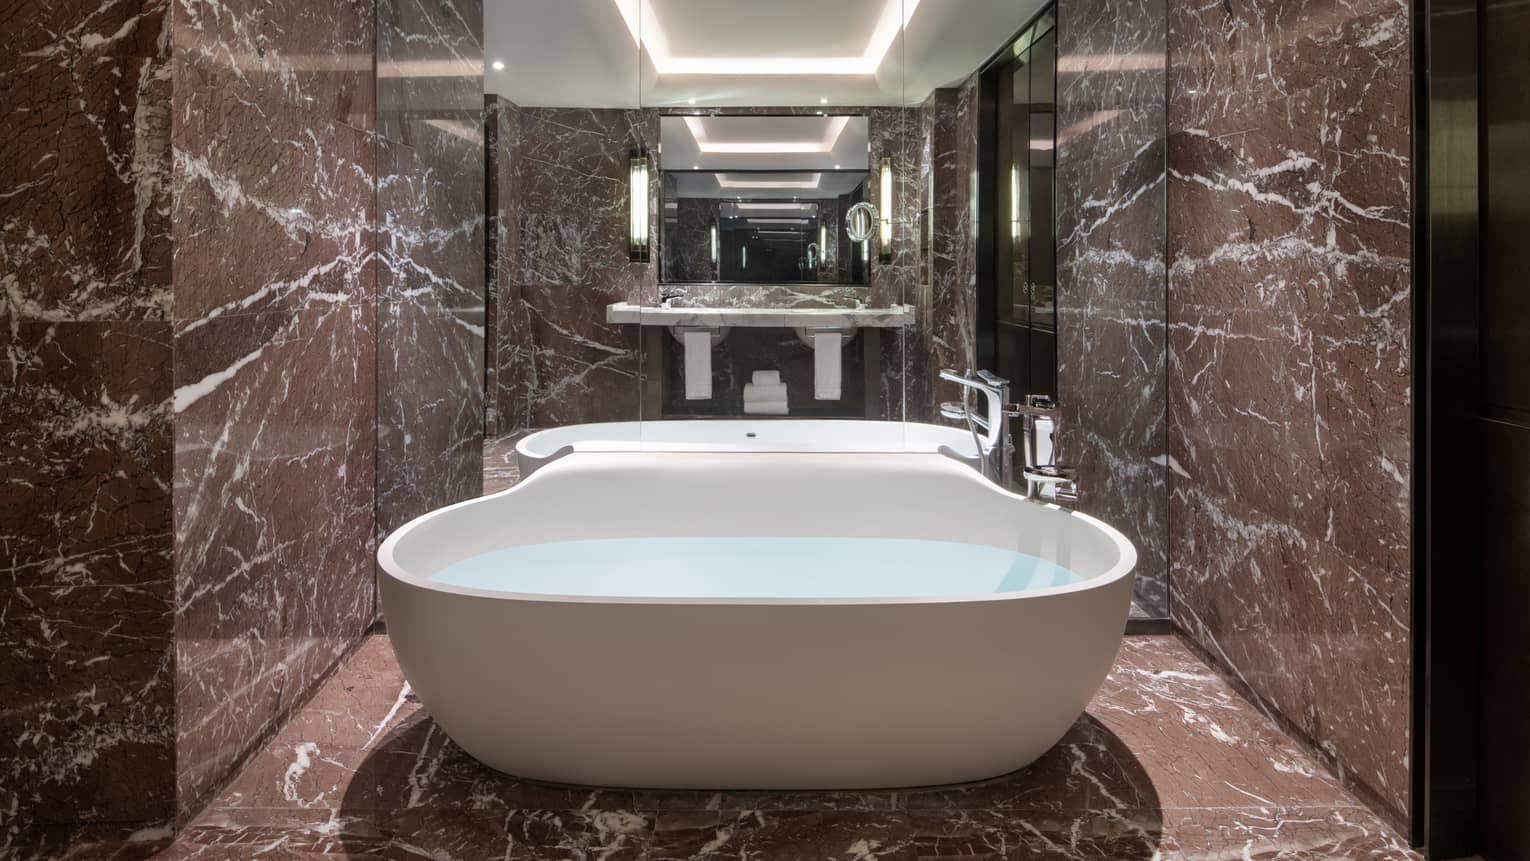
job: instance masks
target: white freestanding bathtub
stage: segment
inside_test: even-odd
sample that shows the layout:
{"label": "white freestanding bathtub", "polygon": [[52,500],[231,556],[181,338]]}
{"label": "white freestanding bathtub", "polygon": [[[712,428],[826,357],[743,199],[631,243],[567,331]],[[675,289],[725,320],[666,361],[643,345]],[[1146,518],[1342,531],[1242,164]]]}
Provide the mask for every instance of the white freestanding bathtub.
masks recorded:
{"label": "white freestanding bathtub", "polygon": [[975,461],[978,444],[965,426],[885,421],[830,419],[746,419],[694,419],[576,424],[534,432],[517,441],[515,450],[520,477],[527,477],[542,465],[568,452],[652,451],[657,452],[693,451],[856,452],[937,452],[942,446]]}
{"label": "white freestanding bathtub", "polygon": [[[947,456],[916,453],[581,453],[559,458],[508,491],[430,512],[395,531],[379,548],[381,598],[401,669],[433,718],[465,751],[496,769],[535,780],[622,787],[797,789],[895,787],[968,781],[1018,770],[1053,746],[1083,711],[1112,666],[1128,615],[1135,550],[1120,533],[1097,520],[1011,495]],[[1005,592],[975,587],[976,568],[939,561],[1018,552],[1071,571],[1077,582]],[[485,574],[472,586],[438,577],[492,553],[586,560],[582,573],[548,581],[534,565]],[[733,550],[734,542],[826,556],[833,564],[779,567]],[[711,548],[709,565],[672,565],[642,549],[654,542]],[[921,548],[923,563],[903,564],[907,547]],[[529,582],[539,591],[509,591]]]}

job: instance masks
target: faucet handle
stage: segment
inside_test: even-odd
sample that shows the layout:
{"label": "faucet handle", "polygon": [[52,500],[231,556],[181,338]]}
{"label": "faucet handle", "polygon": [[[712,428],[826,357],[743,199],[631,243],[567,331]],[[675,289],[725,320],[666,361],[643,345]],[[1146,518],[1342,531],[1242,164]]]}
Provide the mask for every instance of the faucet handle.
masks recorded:
{"label": "faucet handle", "polygon": [[1000,377],[987,370],[978,370],[975,375],[983,382],[994,387],[1007,387],[1011,381]]}
{"label": "faucet handle", "polygon": [[1013,403],[1005,404],[1003,408],[1005,416],[1011,418],[1023,416],[1035,418],[1050,418],[1056,423],[1061,419],[1061,410],[1054,406],[1044,406],[1033,404],[1028,397],[1026,404]]}
{"label": "faucet handle", "polygon": [[1023,477],[1027,480],[1045,484],[1072,483],[1076,481],[1077,470],[1070,466],[1051,464],[1046,465],[1023,467]]}

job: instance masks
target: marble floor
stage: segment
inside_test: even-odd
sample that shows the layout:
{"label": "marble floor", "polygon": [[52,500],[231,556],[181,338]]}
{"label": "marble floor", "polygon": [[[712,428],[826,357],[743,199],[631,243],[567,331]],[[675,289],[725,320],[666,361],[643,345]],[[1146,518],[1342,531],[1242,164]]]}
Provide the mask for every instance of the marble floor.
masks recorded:
{"label": "marble floor", "polygon": [[[519,780],[482,767],[451,743],[414,698],[397,665],[386,635],[374,635],[363,646],[173,845],[150,857],[207,861],[373,857],[408,859],[848,859],[1285,859],[1416,859],[1402,840],[1172,635],[1127,637],[1112,673],[1089,709],[1057,747],[1026,770],[978,784],[893,791],[807,792],[623,790],[548,785]],[[128,857],[105,852],[75,857]]]}

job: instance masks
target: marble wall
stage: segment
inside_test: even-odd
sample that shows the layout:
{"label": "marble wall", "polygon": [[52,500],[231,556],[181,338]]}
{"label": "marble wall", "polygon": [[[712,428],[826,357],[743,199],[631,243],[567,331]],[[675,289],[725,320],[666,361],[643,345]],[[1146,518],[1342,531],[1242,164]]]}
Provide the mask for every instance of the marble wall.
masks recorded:
{"label": "marble wall", "polygon": [[910,358],[910,390],[908,420],[940,423],[939,402],[960,399],[959,388],[938,378],[940,369],[976,369],[977,241],[975,193],[978,152],[977,76],[973,76],[957,87],[936,89],[920,109],[922,132],[919,174],[922,182],[923,222],[916,227],[928,236],[920,238],[921,273],[918,294],[918,325],[912,335],[919,345]]}
{"label": "marble wall", "polygon": [[1080,509],[1118,526],[1134,543],[1140,556],[1134,598],[1143,611],[1160,618],[1168,613],[1168,552],[1167,371],[1164,197],[1165,193],[1165,8],[1162,0],[1070,0],[1059,4],[1056,155],[1058,391],[1063,420],[1058,456],[1079,469]]}
{"label": "marble wall", "polygon": [[1307,737],[1351,784],[1399,819],[1406,809],[1408,788],[1410,512],[1410,7],[1396,0],[1204,3],[1169,0],[1169,334],[1172,608],[1174,622],[1235,673],[1257,697]]}
{"label": "marble wall", "polygon": [[[84,826],[153,837],[199,806],[311,692],[377,617],[372,574],[376,521],[479,493],[483,299],[480,33],[481,10],[457,5],[385,16],[384,42],[430,58],[457,57],[463,71],[439,100],[440,75],[420,83],[386,67],[389,112],[376,109],[376,9],[372,2],[110,2],[33,4],[7,22],[0,60],[0,107],[20,132],[0,141],[0,321],[8,331],[0,509],[4,673],[0,673],[0,846],[81,835]],[[378,362],[379,321],[388,359]]]}
{"label": "marble wall", "polygon": [[0,650],[0,854],[43,833],[88,824],[126,830],[170,820],[174,810],[175,681],[172,462],[171,180],[169,4],[160,0],[62,0],[10,7],[0,35],[0,242],[0,323],[7,345],[0,357]]}
{"label": "marble wall", "polygon": [[419,514],[482,493],[482,450],[485,428],[485,188],[482,0],[456,0],[440,4],[377,0],[377,380],[377,533],[380,537]]}
{"label": "marble wall", "polygon": [[174,400],[175,430],[177,769],[181,813],[195,811],[356,642],[374,618],[372,567],[374,362],[373,235],[374,148],[373,11],[371,3],[218,3],[190,0],[174,5]]}
{"label": "marble wall", "polygon": [[605,307],[612,302],[654,300],[657,262],[631,263],[627,243],[627,186],[630,154],[639,149],[657,150],[658,124],[656,112],[636,110],[516,107],[501,100],[497,179],[511,184],[515,193],[498,195],[505,233],[499,264],[494,355],[496,366],[495,406],[500,433],[583,422],[637,420],[640,412],[639,349],[636,328],[606,324]]}

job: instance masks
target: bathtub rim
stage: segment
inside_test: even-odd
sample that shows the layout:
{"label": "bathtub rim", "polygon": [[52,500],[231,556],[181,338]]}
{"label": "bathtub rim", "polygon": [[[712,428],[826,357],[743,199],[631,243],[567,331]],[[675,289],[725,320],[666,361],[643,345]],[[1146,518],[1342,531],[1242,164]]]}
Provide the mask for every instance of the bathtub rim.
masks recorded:
{"label": "bathtub rim", "polygon": [[[566,450],[579,450],[579,443],[608,443],[612,447],[584,448],[583,453],[649,452],[679,453],[708,451],[736,453],[770,453],[809,454],[822,452],[859,453],[853,447],[815,450],[804,448],[774,448],[768,443],[753,447],[730,447],[708,448],[706,442],[682,443],[696,447],[675,449],[645,447],[670,444],[660,432],[646,437],[641,431],[660,430],[668,424],[715,425],[744,422],[766,424],[832,424],[837,429],[847,429],[854,425],[896,425],[904,429],[911,427],[922,428],[952,436],[951,443],[971,443],[971,432],[964,427],[926,422],[880,419],[746,416],[726,419],[702,418],[592,422],[537,429],[523,435],[514,444],[514,452],[521,461],[543,462],[557,457]],[[868,448],[863,453],[927,453],[936,451],[938,447],[905,448]],[[571,438],[556,447],[536,447],[540,439],[557,439],[565,437]],[[635,437],[621,434],[602,436],[601,431],[613,431],[618,429],[631,429],[639,432]],[[580,430],[589,436],[574,435],[574,430]]]}
{"label": "bathtub rim", "polygon": [[[535,481],[559,474],[554,465],[577,458],[580,465],[601,457],[629,457],[636,453],[651,457],[681,457],[693,454],[721,454],[717,452],[569,452],[506,490],[458,502],[420,515],[397,528],[379,545],[376,556],[380,576],[388,576],[404,585],[462,597],[559,604],[702,606],[869,606],[926,604],[970,604],[1045,598],[1104,588],[1134,573],[1139,554],[1123,533],[1097,518],[1050,503],[1041,503],[1004,489],[945,455],[920,452],[877,452],[868,454],[936,459],[997,495],[999,501],[1042,507],[1058,515],[1075,518],[1106,536],[1119,553],[1116,563],[1101,573],[1073,583],[1020,591],[961,595],[804,598],[782,597],[728,598],[703,596],[687,597],[568,595],[491,590],[441,583],[405,570],[395,557],[394,548],[418,526],[462,508],[505,497]],[[733,452],[745,456],[767,454],[786,457],[856,456],[845,452]]]}

